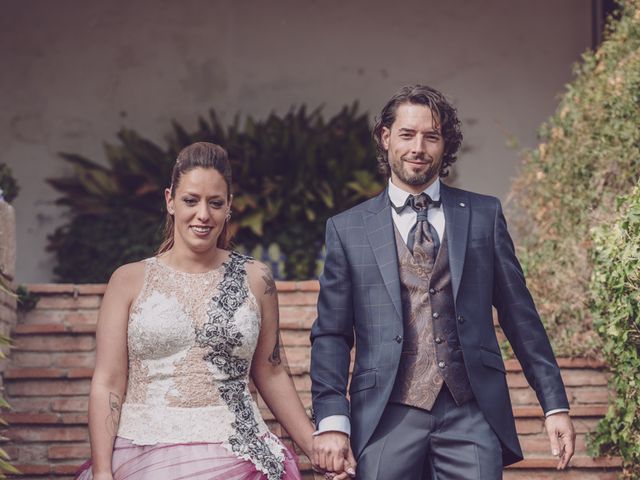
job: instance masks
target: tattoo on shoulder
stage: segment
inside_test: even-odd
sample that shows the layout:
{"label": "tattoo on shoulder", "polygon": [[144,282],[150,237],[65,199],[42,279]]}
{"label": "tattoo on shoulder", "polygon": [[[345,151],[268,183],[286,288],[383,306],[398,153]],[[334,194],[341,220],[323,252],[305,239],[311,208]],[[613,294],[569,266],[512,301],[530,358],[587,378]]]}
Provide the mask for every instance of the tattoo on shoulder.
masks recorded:
{"label": "tattoo on shoulder", "polygon": [[109,392],[109,414],[106,420],[106,425],[108,430],[111,435],[115,437],[117,434],[119,424],[121,408],[121,401],[120,396],[113,392]]}
{"label": "tattoo on shoulder", "polygon": [[265,288],[264,295],[272,295],[276,294],[276,286],[275,281],[269,268],[263,265],[261,268],[262,270],[262,278],[265,283]]}

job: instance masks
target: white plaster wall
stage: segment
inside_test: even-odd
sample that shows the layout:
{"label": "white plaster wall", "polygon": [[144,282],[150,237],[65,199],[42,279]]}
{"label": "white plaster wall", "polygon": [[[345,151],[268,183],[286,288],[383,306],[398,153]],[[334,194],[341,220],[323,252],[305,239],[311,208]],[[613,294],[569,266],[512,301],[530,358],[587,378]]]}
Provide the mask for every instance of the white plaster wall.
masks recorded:
{"label": "white plaster wall", "polygon": [[517,151],[505,146],[509,137],[514,136],[522,147],[534,145],[539,124],[552,113],[564,84],[571,80],[571,65],[591,43],[591,16],[589,0],[449,0],[445,2],[432,0],[274,0],[270,1],[140,0],[81,1],[77,0],[2,0],[0,18],[0,160],[11,165],[22,189],[16,202],[18,247],[17,280],[23,282],[51,281],[52,255],[45,253],[46,237],[60,222],[63,211],[51,203],[57,195],[43,180],[66,171],[56,152],[70,151],[103,161],[102,141],[113,141],[118,127],[127,126],[160,143],[172,117],[192,128],[198,116],[213,106],[229,120],[237,111],[261,117],[272,111],[283,112],[296,105],[323,106],[326,114],[333,114],[344,104],[359,100],[363,109],[375,114],[400,85],[423,82],[443,90],[456,104],[464,121],[465,140],[471,151],[460,158],[455,173],[455,185],[504,197],[519,162]]}

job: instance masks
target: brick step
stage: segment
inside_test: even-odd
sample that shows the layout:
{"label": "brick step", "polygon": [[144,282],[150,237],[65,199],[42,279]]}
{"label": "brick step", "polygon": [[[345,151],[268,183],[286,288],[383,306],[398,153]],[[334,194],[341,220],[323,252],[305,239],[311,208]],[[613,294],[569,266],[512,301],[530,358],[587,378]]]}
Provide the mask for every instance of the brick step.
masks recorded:
{"label": "brick step", "polygon": [[[621,459],[617,457],[599,458],[595,459],[588,457],[574,457],[571,462],[571,468],[563,472],[556,471],[557,459],[552,458],[531,460],[526,459],[505,469],[505,479],[523,480],[527,479],[536,480],[567,478],[574,480],[607,479],[614,480],[621,465]],[[37,478],[45,476],[54,477],[60,479],[73,474],[83,462],[72,463],[50,464],[45,465],[37,464],[20,464],[16,466],[25,476],[29,475]],[[313,479],[313,474],[307,459],[303,456],[300,463],[300,467],[303,474],[303,479]]]}
{"label": "brick step", "polygon": [[[40,413],[14,412],[7,414],[5,418],[11,425],[5,435],[12,440],[15,445],[31,445],[43,442],[61,442],[88,441],[87,420],[86,411],[71,413]],[[542,419],[532,419],[528,417],[516,418],[516,424],[523,450],[529,459],[543,459],[549,456],[549,442]],[[584,412],[594,417],[580,417],[574,414],[574,423],[577,431],[576,448],[577,453],[583,455],[586,451],[586,435],[595,428],[600,417],[591,411]],[[288,435],[274,419],[271,413],[267,410],[262,409],[261,413],[273,433],[284,439],[288,439]],[[73,400],[80,406],[79,400]]]}
{"label": "brick step", "polygon": [[[60,423],[64,424],[81,423],[87,423],[86,411],[83,418],[82,413],[47,413],[23,411],[14,411],[3,414],[3,418],[13,425],[38,424],[53,424]],[[571,415],[576,421],[585,418],[602,418],[606,412],[608,407],[605,404],[600,406],[589,406],[587,407],[579,406],[572,408]],[[529,407],[521,408],[515,407],[514,412],[517,421],[522,421],[523,425],[537,426],[538,425],[542,426],[545,422],[541,417],[541,412],[534,417],[531,414]],[[264,407],[259,409],[265,420],[275,420],[274,416]],[[526,430],[518,433],[531,433]],[[85,405],[77,404],[81,407]],[[530,428],[528,430],[532,430],[536,428]],[[578,433],[582,433],[577,429]]]}
{"label": "brick step", "polygon": [[506,469],[503,475],[503,480],[619,480],[620,468],[610,469],[604,469],[596,468],[592,469],[576,468],[572,467],[564,471],[556,471],[555,468],[546,470],[538,469],[517,470],[511,469]]}
{"label": "brick step", "polygon": [[[14,411],[3,414],[3,418],[14,428],[26,425],[87,425],[88,417],[86,412],[46,413],[22,411],[19,412]],[[538,433],[542,434],[544,423],[543,419],[532,419],[528,416],[524,417],[518,416],[518,408],[514,412],[516,416],[516,424],[519,435],[530,435]],[[583,420],[591,418],[598,421],[604,415],[591,412],[581,415],[579,411],[573,411],[572,416],[576,425],[576,433],[581,434],[589,433],[590,429],[581,427],[587,425]],[[267,408],[260,408],[260,411],[265,421],[269,422],[276,421],[273,415]],[[600,412],[606,412],[606,405],[600,408]]]}
{"label": "brick step", "polygon": [[[595,458],[587,456],[574,456],[571,461],[571,466],[577,468],[621,468],[622,462],[620,457],[597,457]],[[549,469],[556,468],[558,461],[556,458],[550,456],[545,458],[526,458],[522,461],[508,467],[508,469]]]}
{"label": "brick step", "polygon": [[[13,332],[15,347],[10,364],[22,367],[57,367],[72,366],[88,368],[93,365],[93,353],[95,349],[95,324],[73,323],[43,323],[41,324],[22,324],[15,327]],[[594,387],[607,386],[609,376],[601,361],[586,359],[559,359],[566,385],[569,391],[573,387]],[[289,368],[295,376],[308,372],[310,348],[308,330],[296,330],[282,328],[282,335],[285,346]],[[522,401],[515,401],[514,404],[525,403],[537,404],[535,396],[527,395],[528,383],[517,360],[509,359],[505,363],[508,385],[515,392],[519,392],[527,397]],[[43,378],[57,375],[25,371],[25,376],[32,375],[35,379],[37,374]],[[602,401],[605,394],[601,393],[596,400]],[[571,398],[572,402],[580,399]],[[584,400],[588,403],[588,396]]]}

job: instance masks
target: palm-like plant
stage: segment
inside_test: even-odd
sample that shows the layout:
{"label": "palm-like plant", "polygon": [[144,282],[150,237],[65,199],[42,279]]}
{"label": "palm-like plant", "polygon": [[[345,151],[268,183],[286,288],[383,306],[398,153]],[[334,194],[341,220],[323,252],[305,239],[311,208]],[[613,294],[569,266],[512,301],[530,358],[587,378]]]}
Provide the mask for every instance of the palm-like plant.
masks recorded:
{"label": "palm-like plant", "polygon": [[105,145],[108,168],[77,155],[61,154],[75,169],[71,176],[48,180],[63,195],[57,202],[70,208],[70,221],[51,235],[49,248],[57,253],[58,261],[55,272],[62,281],[83,282],[103,282],[118,265],[151,255],[157,246],[163,214],[163,190],[167,184],[171,168],[180,149],[196,141],[208,141],[222,145],[228,150],[233,167],[234,216],[231,227],[236,246],[249,252],[258,245],[267,246],[276,243],[285,255],[284,272],[285,278],[309,278],[315,275],[317,258],[323,243],[324,223],[329,216],[347,208],[379,191],[383,184],[374,176],[375,163],[367,116],[358,113],[356,103],[326,121],[318,108],[310,113],[302,107],[281,117],[273,114],[261,122],[248,117],[241,128],[238,116],[226,129],[212,110],[208,119],[200,118],[196,132],[190,133],[176,123],[167,138],[168,146],[164,150],[130,130],[122,130],[118,135],[121,145]]}

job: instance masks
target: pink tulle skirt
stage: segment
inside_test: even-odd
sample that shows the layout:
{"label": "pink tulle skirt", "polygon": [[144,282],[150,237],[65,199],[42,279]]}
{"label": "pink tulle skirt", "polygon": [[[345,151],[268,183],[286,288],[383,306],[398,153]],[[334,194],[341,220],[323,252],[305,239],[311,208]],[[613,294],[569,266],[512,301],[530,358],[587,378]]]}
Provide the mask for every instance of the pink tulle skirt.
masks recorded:
{"label": "pink tulle skirt", "polygon": [[[263,480],[267,476],[256,469],[254,465],[249,461],[238,458],[220,444],[212,443],[160,444],[145,446],[134,445],[130,440],[116,437],[112,460],[113,476],[114,480],[178,480],[184,479],[207,480]],[[285,472],[281,480],[301,480],[295,456],[285,447]],[[75,477],[79,480],[89,480],[93,478],[90,460],[81,466]]]}

